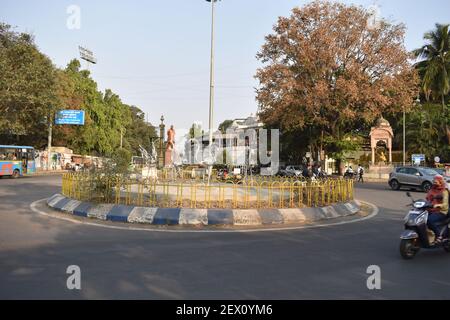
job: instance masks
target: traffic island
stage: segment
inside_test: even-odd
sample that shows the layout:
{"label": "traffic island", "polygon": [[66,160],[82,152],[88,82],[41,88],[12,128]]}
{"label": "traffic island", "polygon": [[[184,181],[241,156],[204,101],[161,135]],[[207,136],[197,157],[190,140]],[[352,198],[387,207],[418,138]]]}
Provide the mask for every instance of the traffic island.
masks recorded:
{"label": "traffic island", "polygon": [[357,214],[361,209],[361,205],[356,199],[323,207],[246,209],[222,209],[210,208],[206,209],[190,208],[174,208],[144,207],[131,205],[113,204],[103,204],[73,199],[60,194],[56,194],[47,199],[47,205],[56,210],[72,215],[106,221],[121,222],[136,224],[145,224],[159,226],[187,226],[206,227],[210,226],[221,227],[240,227],[244,226],[255,227],[262,227],[284,225],[290,225],[309,224],[324,220],[328,220]]}
{"label": "traffic island", "polygon": [[161,226],[228,227],[253,227],[308,224],[357,214],[361,208],[361,204],[353,199],[353,179],[297,180],[293,178],[267,177],[253,177],[237,183],[224,183],[220,181],[205,182],[179,178],[165,179],[158,174],[158,179],[136,180],[127,175],[116,175],[81,173],[69,173],[62,176],[62,194],[56,194],[47,200],[47,204],[52,208],[74,216],[116,222]]}

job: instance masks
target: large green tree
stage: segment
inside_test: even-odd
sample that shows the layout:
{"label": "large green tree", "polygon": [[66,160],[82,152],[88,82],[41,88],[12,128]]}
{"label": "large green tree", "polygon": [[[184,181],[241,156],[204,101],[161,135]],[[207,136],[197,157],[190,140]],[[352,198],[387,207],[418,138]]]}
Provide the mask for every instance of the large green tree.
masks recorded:
{"label": "large green tree", "polygon": [[152,142],[154,142],[156,149],[157,147],[156,139],[157,135],[155,128],[150,124],[145,121],[145,114],[142,110],[135,106],[130,106],[131,118],[131,123],[127,126],[125,138],[130,149],[136,155],[140,154],[139,146],[141,146],[149,152],[152,148]]}
{"label": "large green tree", "polygon": [[61,104],[57,96],[57,73],[49,58],[38,50],[31,35],[24,33],[15,32],[9,25],[0,22],[0,114],[0,133],[4,143],[22,142],[28,138],[31,143],[39,145],[45,139],[49,118],[54,110],[58,108]]}
{"label": "large green tree", "polygon": [[103,94],[98,90],[96,82],[90,78],[90,73],[86,70],[80,70],[80,61],[73,59],[64,70],[75,86],[74,93],[82,98],[78,106],[73,105],[69,108],[85,110],[86,114],[85,125],[77,127],[72,127],[73,130],[68,137],[67,146],[81,153],[88,153],[107,154],[112,152],[113,148],[119,146],[120,133],[111,135],[110,119],[108,119],[108,115],[107,106],[104,102]]}
{"label": "large green tree", "polygon": [[0,23],[0,113],[0,138],[2,143],[31,145],[42,149],[47,143],[48,128],[53,121],[58,110],[67,109],[85,110],[86,115],[85,126],[53,125],[53,145],[70,147],[77,153],[109,156],[114,154],[122,142],[123,148],[134,154],[139,154],[139,144],[150,150],[152,138],[157,137],[154,128],[144,120],[144,113],[137,107],[124,104],[119,96],[109,89],[102,93],[88,71],[82,69],[79,61],[75,59],[69,62],[64,70],[56,68],[48,58],[38,50],[31,35],[14,31],[9,25]]}
{"label": "large green tree", "polygon": [[407,148],[410,153],[418,153],[425,154],[427,160],[430,164],[434,163],[434,157],[438,156],[445,162],[450,161],[450,145],[447,141],[444,129],[446,124],[450,123],[450,118],[448,113],[442,114],[441,106],[439,104],[425,103],[425,104],[416,106],[407,116],[406,122],[407,126],[406,136]]}
{"label": "large green tree", "polygon": [[109,89],[103,93],[98,90],[97,84],[90,76],[88,71],[80,69],[80,61],[72,60],[64,71],[63,78],[68,78],[71,85],[63,87],[62,93],[70,108],[85,110],[86,114],[86,122],[84,126],[77,127],[64,125],[56,127],[56,133],[60,144],[68,146],[81,153],[93,153],[101,155],[110,155],[120,147],[121,139],[123,148],[128,150],[134,154],[139,154],[139,146],[141,145],[148,150],[151,148],[151,140],[157,136],[152,124],[145,122],[145,115],[142,110],[135,106],[130,106],[122,102],[119,96]]}
{"label": "large green tree", "polygon": [[419,49],[415,50],[414,52],[417,57],[424,60],[418,62],[417,67],[422,78],[422,89],[428,101],[430,97],[436,100],[440,100],[443,110],[446,108],[445,99],[450,90],[450,36],[449,25],[436,24],[435,30],[425,33],[424,38],[427,43]]}
{"label": "large green tree", "polygon": [[[443,117],[448,117],[449,109],[447,105],[448,97],[450,90],[450,32],[448,24],[436,24],[435,29],[429,32],[425,33],[424,38],[426,42],[422,47],[414,51],[415,56],[422,60],[416,64],[418,70],[422,81],[422,90],[427,101],[434,101],[442,106]],[[450,126],[448,122],[443,124],[441,128],[447,135],[447,141],[450,145]]]}

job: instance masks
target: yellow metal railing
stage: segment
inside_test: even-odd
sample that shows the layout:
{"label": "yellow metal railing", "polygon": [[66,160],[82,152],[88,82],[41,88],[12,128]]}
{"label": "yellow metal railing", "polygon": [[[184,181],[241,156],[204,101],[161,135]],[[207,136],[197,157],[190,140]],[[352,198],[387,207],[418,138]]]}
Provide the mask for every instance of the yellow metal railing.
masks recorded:
{"label": "yellow metal railing", "polygon": [[290,208],[326,206],[334,203],[348,201],[353,199],[353,179],[332,179],[309,182],[303,180],[285,179],[272,179],[260,178],[234,183],[220,183],[215,181],[208,184],[204,182],[194,180],[188,181],[181,180],[173,182],[169,181],[146,180],[142,181],[125,177],[120,177],[80,173],[65,173],[62,179],[62,193],[68,197],[83,201],[155,207],[215,208]]}

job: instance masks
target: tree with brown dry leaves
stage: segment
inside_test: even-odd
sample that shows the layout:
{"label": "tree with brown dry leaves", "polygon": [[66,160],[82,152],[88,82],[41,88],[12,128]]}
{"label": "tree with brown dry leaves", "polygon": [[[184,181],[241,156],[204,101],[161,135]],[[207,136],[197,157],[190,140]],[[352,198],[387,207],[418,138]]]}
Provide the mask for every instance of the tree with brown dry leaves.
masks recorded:
{"label": "tree with brown dry leaves", "polygon": [[338,160],[343,159],[345,151],[352,148],[349,137],[367,130],[383,114],[394,114],[412,108],[414,100],[418,93],[418,76],[410,61],[411,56],[404,47],[405,26],[380,19],[375,24],[371,23],[371,13],[361,7],[339,3],[316,1],[299,8],[294,8],[290,17],[280,17],[273,29],[274,33],[266,36],[265,43],[256,57],[264,64],[257,72],[256,77],[259,81],[257,96],[260,117],[269,127],[281,129],[282,134],[288,136],[293,133],[296,139],[310,140],[308,144],[317,147],[322,145],[326,152]]}

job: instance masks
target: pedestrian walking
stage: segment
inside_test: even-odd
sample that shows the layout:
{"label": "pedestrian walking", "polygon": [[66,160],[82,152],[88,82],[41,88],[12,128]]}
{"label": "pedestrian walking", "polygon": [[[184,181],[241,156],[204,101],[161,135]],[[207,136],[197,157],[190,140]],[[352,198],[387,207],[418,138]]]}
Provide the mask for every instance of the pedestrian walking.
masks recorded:
{"label": "pedestrian walking", "polygon": [[55,170],[56,170],[57,160],[58,157],[56,153],[54,153],[51,158],[52,160],[52,169]]}
{"label": "pedestrian walking", "polygon": [[364,173],[364,169],[359,163],[358,168],[358,182],[364,183],[364,177],[363,179]]}

